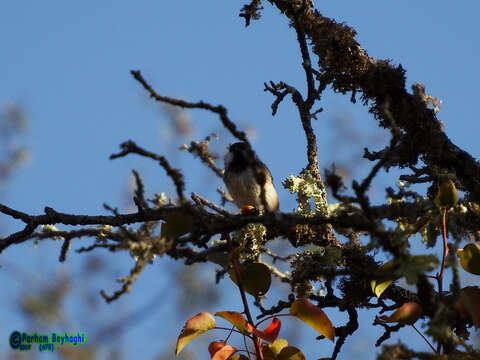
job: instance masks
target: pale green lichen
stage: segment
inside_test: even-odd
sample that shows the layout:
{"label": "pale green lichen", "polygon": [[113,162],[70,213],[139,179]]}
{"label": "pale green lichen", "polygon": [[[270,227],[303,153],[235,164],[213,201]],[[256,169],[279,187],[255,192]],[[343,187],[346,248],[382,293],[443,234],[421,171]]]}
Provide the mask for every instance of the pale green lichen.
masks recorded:
{"label": "pale green lichen", "polygon": [[[296,212],[305,216],[309,216],[315,214],[320,214],[328,216],[328,205],[326,199],[327,196],[324,187],[319,185],[318,181],[309,174],[301,174],[299,177],[291,175],[282,182],[283,186],[292,194],[297,194],[297,200],[298,204]],[[316,208],[312,210],[309,200],[312,198]]]}
{"label": "pale green lichen", "polygon": [[248,259],[255,260],[259,259],[261,247],[265,240],[266,228],[263,224],[259,223],[249,223],[245,227],[233,233],[233,240],[237,243],[243,248],[248,247],[248,251],[243,251],[243,255],[248,254]]}
{"label": "pale green lichen", "polygon": [[109,225],[99,225],[98,227],[100,231],[97,236],[97,240],[104,240],[112,233],[113,229],[113,227]]}
{"label": "pale green lichen", "polygon": [[54,234],[60,231],[53,225],[48,224],[46,225],[42,225],[42,228],[43,232],[49,234],[51,239],[58,240],[63,240],[65,239],[61,236],[55,236]]}
{"label": "pale green lichen", "polygon": [[165,206],[169,203],[169,200],[164,192],[163,192],[159,194],[157,193],[155,193],[154,198],[151,200],[150,201],[155,205],[153,206],[157,209],[161,208]]}

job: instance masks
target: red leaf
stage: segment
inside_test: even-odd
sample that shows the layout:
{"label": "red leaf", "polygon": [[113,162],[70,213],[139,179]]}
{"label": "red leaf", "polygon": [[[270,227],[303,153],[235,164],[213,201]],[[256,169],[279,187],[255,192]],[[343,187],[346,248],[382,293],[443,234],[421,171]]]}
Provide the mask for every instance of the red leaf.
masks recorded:
{"label": "red leaf", "polygon": [[257,329],[250,324],[247,325],[249,331],[258,337],[266,341],[270,342],[274,342],[278,336],[281,326],[281,322],[278,318],[274,318],[269,326],[263,331]]}

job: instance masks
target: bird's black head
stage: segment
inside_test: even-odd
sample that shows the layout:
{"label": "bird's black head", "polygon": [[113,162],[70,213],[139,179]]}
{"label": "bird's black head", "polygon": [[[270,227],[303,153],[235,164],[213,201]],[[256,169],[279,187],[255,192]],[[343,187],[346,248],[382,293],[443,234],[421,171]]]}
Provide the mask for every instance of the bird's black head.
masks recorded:
{"label": "bird's black head", "polygon": [[250,151],[251,151],[249,144],[245,142],[236,142],[238,143],[231,144],[228,148],[229,152],[236,153],[246,153]]}
{"label": "bird's black head", "polygon": [[231,144],[228,148],[228,152],[225,157],[225,166],[229,171],[238,172],[244,171],[255,159],[255,154],[251,149],[248,143],[244,142],[236,142],[238,143]]}

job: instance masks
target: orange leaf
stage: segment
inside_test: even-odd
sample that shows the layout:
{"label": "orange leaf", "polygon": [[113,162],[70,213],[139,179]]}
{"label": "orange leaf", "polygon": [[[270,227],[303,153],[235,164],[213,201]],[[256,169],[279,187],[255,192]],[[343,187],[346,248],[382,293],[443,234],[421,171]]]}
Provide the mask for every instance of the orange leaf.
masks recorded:
{"label": "orange leaf", "polygon": [[274,318],[268,327],[263,331],[257,329],[250,324],[247,324],[248,328],[249,331],[258,337],[266,341],[270,342],[274,342],[278,336],[281,326],[281,322],[278,318]]}
{"label": "orange leaf", "polygon": [[247,322],[241,313],[230,311],[221,311],[223,312],[219,312],[215,313],[215,316],[218,316],[223,318],[228,321],[233,325],[240,331],[243,332],[248,331],[247,328]]}
{"label": "orange leaf", "polygon": [[208,349],[212,360],[225,360],[227,359],[237,351],[237,349],[236,348],[226,344],[224,341],[220,341],[222,342],[213,342],[209,345]]}
{"label": "orange leaf", "polygon": [[208,349],[209,353],[212,358],[215,353],[226,345],[225,341],[220,341],[222,342],[213,342],[209,344]]}
{"label": "orange leaf", "polygon": [[473,286],[469,286],[471,287],[466,287],[460,290],[459,297],[455,304],[455,306],[459,312],[462,318],[466,318],[469,314],[476,329],[480,328],[480,288]]}
{"label": "orange leaf", "polygon": [[187,320],[177,340],[176,348],[175,353],[177,356],[190,341],[201,334],[217,326],[215,320],[211,314],[207,312],[202,312]]}
{"label": "orange leaf", "polygon": [[335,330],[331,322],[324,312],[313,304],[307,299],[296,299],[292,304],[290,308],[290,314],[296,317],[310,326],[327,338],[333,342],[335,334]]}
{"label": "orange leaf", "polygon": [[468,272],[476,275],[480,275],[480,245],[477,243],[469,243],[462,249],[457,249],[457,255],[460,259],[460,264],[464,270]]}
{"label": "orange leaf", "polygon": [[389,316],[380,316],[379,318],[386,322],[395,322],[403,324],[410,325],[414,324],[423,313],[423,310],[419,304],[415,302],[407,302],[401,306],[393,313]]}

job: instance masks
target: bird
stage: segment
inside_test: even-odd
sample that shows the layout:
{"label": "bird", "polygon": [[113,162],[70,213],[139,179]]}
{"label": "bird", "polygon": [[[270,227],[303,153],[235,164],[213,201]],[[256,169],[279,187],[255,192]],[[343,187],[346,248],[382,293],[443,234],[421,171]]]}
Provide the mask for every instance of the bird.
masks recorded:
{"label": "bird", "polygon": [[246,213],[250,213],[249,209],[253,207],[258,213],[262,214],[266,212],[278,212],[279,204],[278,196],[273,183],[273,179],[271,173],[268,168],[258,157],[247,142],[238,142],[230,145],[224,159],[225,170],[223,178],[226,186],[235,203],[242,214]]}

